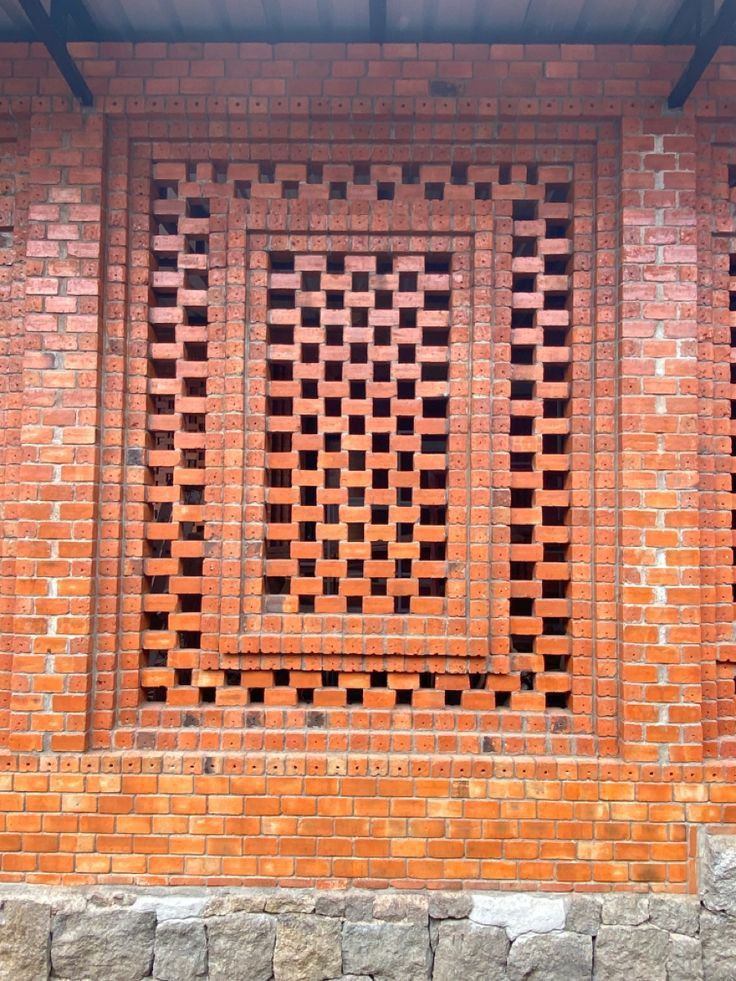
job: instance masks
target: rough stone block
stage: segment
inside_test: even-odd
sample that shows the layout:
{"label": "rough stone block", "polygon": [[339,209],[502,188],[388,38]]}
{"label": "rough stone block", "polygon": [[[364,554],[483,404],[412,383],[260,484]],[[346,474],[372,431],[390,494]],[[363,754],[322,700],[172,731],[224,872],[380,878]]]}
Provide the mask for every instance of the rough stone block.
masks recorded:
{"label": "rough stone block", "polygon": [[645,895],[610,894],[603,897],[602,904],[601,919],[603,924],[622,926],[635,926],[645,923],[649,917],[649,897]]}
{"label": "rough stone block", "polygon": [[244,890],[234,892],[218,893],[213,894],[207,901],[203,911],[204,917],[219,916],[240,912],[245,913],[262,913],[265,909],[267,894],[265,890]]}
{"label": "rough stone block", "polygon": [[535,894],[489,893],[474,896],[470,919],[475,922],[483,924],[504,927],[512,940],[523,933],[533,932],[544,933],[563,929],[565,925],[565,903],[563,897],[551,897]]}
{"label": "rough stone block", "polygon": [[431,956],[428,928],[417,924],[382,922],[344,922],[342,937],[343,959],[343,969],[346,973],[367,974],[379,981],[428,981],[430,974]]}
{"label": "rough stone block", "polygon": [[697,939],[680,934],[671,935],[667,963],[667,981],[703,981],[703,970],[701,944]]}
{"label": "rough stone block", "polygon": [[269,915],[257,913],[234,913],[211,918],[206,921],[209,955],[209,981],[271,981],[276,932],[275,919]]}
{"label": "rough stone block", "polygon": [[312,891],[304,889],[280,889],[274,891],[267,896],[265,904],[265,911],[269,913],[312,913],[315,908],[315,899]]}
{"label": "rough stone block", "polygon": [[591,937],[569,932],[555,932],[546,934],[525,934],[513,942],[508,959],[508,978],[512,981],[589,981],[592,977],[593,945]]}
{"label": "rough stone block", "polygon": [[592,936],[597,934],[601,921],[601,902],[599,897],[579,895],[574,895],[566,898],[566,929],[572,932]]}
{"label": "rough stone block", "polygon": [[155,895],[143,895],[136,898],[132,906],[135,911],[154,911],[158,923],[169,920],[181,920],[201,916],[207,902],[206,896],[194,896],[174,894],[164,895]]}
{"label": "rough stone block", "polygon": [[25,900],[5,900],[0,913],[0,977],[11,979],[47,979],[49,972],[50,910],[48,906]]}
{"label": "rough stone block", "polygon": [[361,921],[367,921],[371,919],[375,894],[368,891],[353,891],[346,893],[344,915],[347,920]]}
{"label": "rough stone block", "polygon": [[274,981],[322,981],[336,977],[342,970],[341,939],[341,925],[338,920],[307,915],[287,914],[279,917],[276,928],[276,939],[273,963]]}
{"label": "rough stone block", "polygon": [[431,894],[429,898],[429,914],[432,919],[460,919],[468,917],[472,908],[472,896],[462,892],[440,892]]}
{"label": "rough stone block", "polygon": [[373,917],[378,920],[411,922],[427,925],[429,901],[427,896],[387,892],[376,895],[373,905]]}
{"label": "rough stone block", "polygon": [[155,921],[155,913],[125,909],[105,909],[86,913],[60,913],[54,918],[51,948],[51,961],[55,974],[66,979],[103,979],[107,981],[137,981],[150,975],[153,956]]}
{"label": "rough stone block", "polygon": [[505,930],[498,927],[486,926],[465,921],[447,921],[439,924],[434,958],[433,981],[456,981],[461,978],[465,981],[506,981],[506,961],[509,945]]}
{"label": "rough stone block", "polygon": [[315,911],[317,915],[332,917],[340,917],[344,916],[346,907],[346,895],[344,891],[332,890],[326,891],[319,891],[315,898]]}
{"label": "rough stone block", "polygon": [[602,925],[596,938],[595,953],[595,981],[666,981],[667,974],[666,965],[669,943],[669,937],[667,933],[653,926],[624,926]]}
{"label": "rough stone block", "polygon": [[736,917],[736,834],[703,829],[700,833],[699,846],[699,888],[701,901],[709,910],[725,912]]}
{"label": "rough stone block", "polygon": [[158,926],[155,938],[153,976],[159,981],[195,981],[207,975],[207,943],[204,924],[197,920],[167,920]]}
{"label": "rough stone block", "polygon": [[684,896],[668,896],[652,895],[649,900],[650,920],[652,924],[668,931],[693,937],[697,935],[699,928],[699,921],[700,905],[697,898]]}
{"label": "rough stone block", "polygon": [[736,920],[704,910],[701,914],[700,923],[700,934],[702,946],[702,954],[703,976],[706,981],[732,981],[736,976]]}

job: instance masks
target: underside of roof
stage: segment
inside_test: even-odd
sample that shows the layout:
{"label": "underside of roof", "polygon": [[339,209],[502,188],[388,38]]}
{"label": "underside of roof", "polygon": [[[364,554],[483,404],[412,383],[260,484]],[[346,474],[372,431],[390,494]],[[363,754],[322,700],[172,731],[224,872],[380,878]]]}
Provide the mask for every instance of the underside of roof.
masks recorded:
{"label": "underside of roof", "polygon": [[[402,42],[561,43],[625,43],[668,44],[695,43],[716,15],[723,0],[39,0],[38,6],[62,27],[67,40],[186,41],[258,41],[275,43],[285,41],[359,42],[364,41]],[[0,0],[0,40],[32,40],[38,37],[20,0]],[[720,43],[736,42],[733,30]]]}

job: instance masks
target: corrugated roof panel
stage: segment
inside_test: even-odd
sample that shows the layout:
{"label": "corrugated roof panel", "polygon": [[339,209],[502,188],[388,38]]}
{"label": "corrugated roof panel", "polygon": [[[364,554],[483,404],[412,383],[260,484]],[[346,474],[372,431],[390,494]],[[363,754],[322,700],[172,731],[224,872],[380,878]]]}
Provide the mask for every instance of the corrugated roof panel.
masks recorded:
{"label": "corrugated roof panel", "polygon": [[633,38],[638,41],[654,41],[668,30],[682,4],[681,0],[658,0],[656,12],[652,10],[652,5],[644,3],[639,3],[636,8],[628,25],[628,31]]}
{"label": "corrugated roof panel", "polygon": [[[123,4],[121,0],[85,0],[87,9],[102,37],[109,37],[117,39],[135,39],[141,35],[138,19],[139,11],[135,15],[131,9],[130,16],[127,8],[133,4]],[[147,5],[149,10],[158,0],[151,0],[151,4]]]}
{"label": "corrugated roof panel", "polygon": [[[451,41],[579,43],[660,43],[668,41],[668,32],[685,0],[387,0],[386,41],[446,40]],[[156,40],[285,40],[336,41],[363,40],[369,35],[369,0],[84,0],[102,39]],[[33,38],[33,32],[17,0],[0,0],[0,38]],[[694,42],[694,19],[680,16],[677,43]],[[72,23],[70,39],[86,39]]]}
{"label": "corrugated roof panel", "polygon": [[336,34],[341,37],[348,38],[353,35],[357,38],[367,38],[369,34],[369,7],[365,0],[328,0],[331,11],[331,18],[333,27]]}
{"label": "corrugated roof panel", "polygon": [[532,36],[543,35],[545,39],[557,36],[566,40],[574,37],[577,24],[586,4],[586,0],[531,0],[524,23],[524,29],[529,31]]}
{"label": "corrugated roof panel", "polygon": [[[635,13],[638,6],[642,5],[642,0],[613,0],[606,4],[601,4],[599,0],[588,0],[576,24],[576,32],[599,41],[613,40],[617,38],[627,36],[627,26]],[[657,6],[661,7],[660,0],[657,0]],[[657,16],[659,20],[659,10]]]}
{"label": "corrugated roof panel", "polygon": [[397,40],[421,38],[425,36],[425,5],[424,0],[388,0],[386,22],[388,36]]}
{"label": "corrugated roof panel", "polygon": [[480,39],[484,41],[502,41],[510,39],[517,40],[524,35],[522,30],[529,5],[529,0],[495,0],[491,3],[479,4],[477,31]]}
{"label": "corrugated roof panel", "polygon": [[457,34],[459,27],[465,34],[466,30],[470,39],[474,38],[476,33],[475,29],[476,13],[476,0],[454,0],[453,4],[444,4],[440,3],[436,5],[433,21],[433,34],[434,38],[451,37]]}
{"label": "corrugated roof panel", "polygon": [[239,0],[225,0],[225,10],[233,30],[233,36],[237,39],[244,39],[250,37],[262,37],[268,31],[268,23],[263,5],[259,0],[246,4]]}

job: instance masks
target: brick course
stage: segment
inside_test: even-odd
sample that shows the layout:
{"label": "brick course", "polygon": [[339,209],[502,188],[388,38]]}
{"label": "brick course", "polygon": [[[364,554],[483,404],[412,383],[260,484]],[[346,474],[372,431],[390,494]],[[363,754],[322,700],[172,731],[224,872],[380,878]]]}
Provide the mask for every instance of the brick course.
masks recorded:
{"label": "brick course", "polygon": [[[0,82],[0,308],[3,372],[0,704],[1,868],[5,878],[47,882],[439,884],[691,890],[697,826],[735,820],[731,343],[736,246],[733,51],[723,49],[682,114],[661,108],[688,50],[577,46],[72,44],[96,98],[94,111],[77,111],[40,47],[0,45],[7,69]],[[430,441],[447,423],[447,449],[429,453]],[[266,433],[298,433],[289,451]]]}

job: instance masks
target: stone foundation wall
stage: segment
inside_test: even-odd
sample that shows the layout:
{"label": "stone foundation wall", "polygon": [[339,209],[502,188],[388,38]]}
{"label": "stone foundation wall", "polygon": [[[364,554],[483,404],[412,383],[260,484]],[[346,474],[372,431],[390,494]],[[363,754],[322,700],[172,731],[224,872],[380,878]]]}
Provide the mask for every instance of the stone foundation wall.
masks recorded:
{"label": "stone foundation wall", "polygon": [[[73,890],[4,886],[0,891],[0,978],[27,981],[55,978],[70,981],[311,981],[379,981],[491,981],[533,979],[537,981],[732,981],[736,976],[736,906],[729,890],[710,883],[699,898],[640,894],[564,895],[529,893],[422,893],[257,889],[101,889]],[[712,865],[731,875],[732,861],[716,851]]]}

